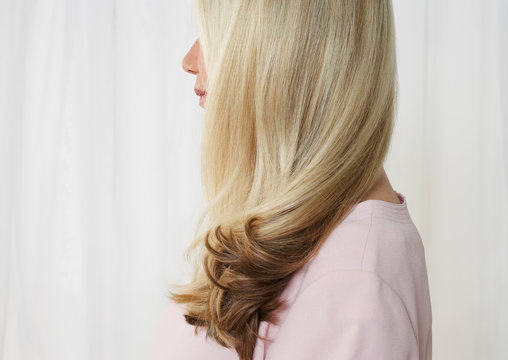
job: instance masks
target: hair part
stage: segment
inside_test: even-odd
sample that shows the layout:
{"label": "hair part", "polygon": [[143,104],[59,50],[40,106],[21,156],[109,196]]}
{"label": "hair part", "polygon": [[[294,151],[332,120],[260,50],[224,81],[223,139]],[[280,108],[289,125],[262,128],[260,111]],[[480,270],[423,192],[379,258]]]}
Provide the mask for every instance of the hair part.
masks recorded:
{"label": "hair part", "polygon": [[193,254],[194,271],[191,281],[184,285],[172,285],[177,291],[170,290],[169,300],[186,305],[185,320],[197,328],[206,328],[207,335],[223,346],[236,349],[241,360],[251,360],[258,335],[260,321],[278,322],[275,311],[286,305],[279,297],[294,273],[315,256],[327,237],[369,190],[379,175],[388,151],[393,130],[397,91],[397,78],[394,25],[391,0],[315,0],[287,1],[195,0],[200,39],[208,74],[207,99],[201,148],[202,184],[207,207],[196,228],[195,238],[185,253],[189,262]]}

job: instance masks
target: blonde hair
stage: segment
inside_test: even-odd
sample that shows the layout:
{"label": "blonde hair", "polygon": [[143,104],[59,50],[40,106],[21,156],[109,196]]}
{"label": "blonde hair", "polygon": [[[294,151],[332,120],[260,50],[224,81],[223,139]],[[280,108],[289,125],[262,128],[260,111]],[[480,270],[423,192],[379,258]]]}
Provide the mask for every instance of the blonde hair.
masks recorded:
{"label": "blonde hair", "polygon": [[169,299],[186,305],[185,321],[195,326],[195,334],[201,326],[207,330],[206,334],[223,346],[235,349],[241,360],[251,360],[258,336],[258,327],[261,321],[279,322],[273,311],[286,304],[279,297],[292,275],[315,255],[326,238],[370,189],[382,169],[392,134],[397,92],[396,53],[391,0],[252,0],[195,0],[201,45],[208,73],[207,96],[202,143],[202,182],[207,208],[198,225],[195,238],[187,250],[187,259],[194,252],[194,274],[187,285],[174,285],[180,292],[170,291]]}

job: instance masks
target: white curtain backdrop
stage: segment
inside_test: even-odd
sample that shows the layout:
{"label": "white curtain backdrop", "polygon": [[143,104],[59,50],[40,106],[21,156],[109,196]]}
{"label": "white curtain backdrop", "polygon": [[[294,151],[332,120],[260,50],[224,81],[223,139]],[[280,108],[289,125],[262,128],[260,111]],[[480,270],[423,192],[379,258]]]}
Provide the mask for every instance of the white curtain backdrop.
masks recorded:
{"label": "white curtain backdrop", "polygon": [[400,86],[400,98],[398,123],[387,171],[393,178],[394,186],[407,193],[410,212],[422,236],[426,252],[433,316],[433,359],[501,360],[508,359],[508,99],[508,2],[504,0],[436,0],[418,1],[394,0],[398,39]]}
{"label": "white curtain backdrop", "polygon": [[[188,280],[190,268],[183,257],[202,207],[199,172],[199,150],[203,112],[193,91],[195,77],[182,71],[181,60],[198,36],[191,2],[159,0],[0,0],[0,360],[149,360],[154,331],[166,304],[167,283]],[[390,154],[385,167],[394,189],[406,195],[410,212],[422,236],[426,251],[433,315],[433,352],[435,360],[500,360],[508,358],[508,66],[508,2],[504,0],[393,0],[397,30],[400,93],[398,118]]]}

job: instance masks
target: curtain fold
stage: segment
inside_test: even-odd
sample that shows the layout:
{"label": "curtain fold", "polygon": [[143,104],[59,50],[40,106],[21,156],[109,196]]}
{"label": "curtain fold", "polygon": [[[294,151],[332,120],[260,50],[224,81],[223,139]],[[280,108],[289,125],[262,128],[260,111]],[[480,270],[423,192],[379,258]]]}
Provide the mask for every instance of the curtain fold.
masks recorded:
{"label": "curtain fold", "polygon": [[502,94],[507,82],[504,74],[508,64],[502,54],[508,45],[505,39],[508,29],[505,2],[492,0],[455,2],[433,0],[428,2],[426,37],[425,148],[425,219],[424,238],[429,240],[430,277],[434,314],[435,354],[437,358],[456,359],[501,359],[508,356],[508,344],[505,340],[508,334],[508,313],[505,309],[508,299],[508,191],[507,114],[508,98]]}
{"label": "curtain fold", "polygon": [[192,77],[181,70],[181,58],[196,37],[190,5],[159,1],[144,2],[101,0],[76,1],[2,0],[0,4],[0,149],[1,168],[0,173],[0,359],[143,359],[148,357],[156,322],[165,303],[166,284],[187,275],[182,253],[192,234],[201,204],[198,160],[202,109],[196,106]]}

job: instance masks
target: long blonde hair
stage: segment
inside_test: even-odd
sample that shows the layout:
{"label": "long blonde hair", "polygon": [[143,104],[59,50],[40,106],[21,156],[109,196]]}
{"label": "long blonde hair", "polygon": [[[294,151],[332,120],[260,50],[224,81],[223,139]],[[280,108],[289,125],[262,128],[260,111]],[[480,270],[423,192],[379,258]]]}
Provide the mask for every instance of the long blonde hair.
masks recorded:
{"label": "long blonde hair", "polygon": [[241,360],[251,360],[258,335],[260,321],[278,322],[273,312],[285,303],[279,297],[292,275],[313,257],[330,233],[365,195],[378,177],[388,151],[393,129],[397,94],[397,75],[392,4],[390,0],[251,0],[195,0],[200,38],[208,74],[207,95],[202,143],[202,183],[207,207],[196,229],[196,235],[186,254],[194,254],[194,270],[192,280],[186,285],[172,285],[180,291],[169,291],[169,299],[186,306],[185,320],[190,324],[206,329],[206,334],[223,346],[236,349]]}

